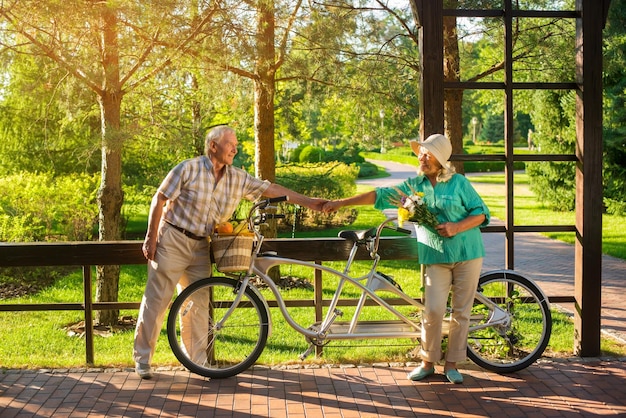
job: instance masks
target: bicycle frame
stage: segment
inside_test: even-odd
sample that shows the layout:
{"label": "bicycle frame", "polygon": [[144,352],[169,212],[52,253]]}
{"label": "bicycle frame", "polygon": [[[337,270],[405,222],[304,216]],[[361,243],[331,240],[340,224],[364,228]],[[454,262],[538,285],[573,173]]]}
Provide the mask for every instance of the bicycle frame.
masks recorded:
{"label": "bicycle frame", "polygon": [[[388,303],[371,289],[367,285],[377,280],[376,271],[372,269],[365,275],[355,278],[329,267],[299,260],[270,255],[258,257],[254,264],[253,273],[257,275],[268,285],[275,297],[282,314],[290,325],[299,332],[309,338],[334,340],[347,339],[381,338],[404,337],[411,338],[419,336],[421,331],[419,324],[412,321]],[[277,286],[266,273],[269,268],[281,264],[288,264],[305,266],[335,275],[339,278],[339,284],[332,298],[325,317],[319,325],[320,331],[314,331],[303,327],[294,320],[288,312],[283,299]],[[399,332],[380,332],[370,333],[357,331],[356,326],[360,312],[365,303],[366,297],[369,297],[379,305],[385,308],[412,330],[408,336],[406,328]],[[352,284],[362,292],[349,328],[348,332],[327,334],[327,331],[337,317],[337,307],[343,289],[347,282]],[[395,293],[407,303],[423,310],[422,304],[396,289]],[[365,279],[367,284],[361,284]]]}
{"label": "bicycle frame", "polygon": [[[266,284],[273,294],[281,314],[292,328],[309,339],[315,341],[391,338],[419,338],[421,334],[421,323],[410,319],[376,293],[379,288],[391,292],[407,304],[421,310],[425,309],[422,303],[409,296],[385,279],[376,269],[380,259],[377,250],[382,229],[395,219],[389,219],[377,227],[375,237],[369,244],[369,249],[373,259],[371,267],[367,274],[357,277],[350,276],[349,272],[358,250],[358,243],[354,243],[343,272],[333,268],[308,261],[282,257],[273,253],[260,253],[263,236],[257,232],[258,243],[252,255],[250,268],[245,275],[225,274],[228,276],[238,278],[241,284],[232,306],[217,325],[218,329],[225,323],[238,306],[247,287],[252,288],[257,294],[261,293],[250,282],[251,277],[258,276]],[[290,316],[277,284],[267,274],[270,268],[280,265],[296,265],[331,274],[338,278],[339,282],[323,320],[308,328],[303,327]],[[333,332],[329,332],[335,321],[341,314],[337,307],[346,283],[355,286],[361,294],[351,321],[346,324],[335,325]],[[391,321],[359,321],[360,315],[368,297],[394,315],[398,319]],[[478,292],[476,298],[486,305],[492,307],[494,313],[487,324],[477,325],[469,328],[473,330],[495,325],[507,325],[510,316],[488,298]],[[449,330],[444,322],[444,335]]]}

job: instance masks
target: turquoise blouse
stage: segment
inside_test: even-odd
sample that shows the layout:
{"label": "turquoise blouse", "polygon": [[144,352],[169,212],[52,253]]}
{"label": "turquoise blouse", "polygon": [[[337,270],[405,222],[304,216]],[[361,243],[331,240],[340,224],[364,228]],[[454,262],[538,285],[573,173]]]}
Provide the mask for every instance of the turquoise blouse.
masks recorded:
{"label": "turquoise blouse", "polygon": [[490,219],[490,213],[486,205],[464,175],[455,174],[447,182],[439,182],[433,187],[431,183],[426,176],[422,175],[408,179],[395,187],[382,187],[376,189],[376,197],[375,208],[382,210],[395,207],[391,200],[398,197],[397,188],[407,195],[417,192],[424,192],[423,198],[429,209],[441,223],[448,222],[457,222],[469,216],[484,214],[486,219],[481,225],[451,237],[443,237],[433,230],[427,227],[416,225],[416,229],[418,245],[418,259],[421,264],[427,264],[452,263],[484,257],[485,251],[480,231],[480,227],[487,225]]}

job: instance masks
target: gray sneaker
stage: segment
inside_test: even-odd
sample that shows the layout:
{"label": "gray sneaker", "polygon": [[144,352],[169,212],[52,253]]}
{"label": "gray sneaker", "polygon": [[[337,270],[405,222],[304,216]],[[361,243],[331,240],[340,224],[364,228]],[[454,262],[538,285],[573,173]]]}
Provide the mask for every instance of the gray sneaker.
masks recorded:
{"label": "gray sneaker", "polygon": [[141,379],[150,379],[153,377],[153,373],[150,365],[148,364],[140,363],[136,363],[135,368],[136,373],[138,374]]}

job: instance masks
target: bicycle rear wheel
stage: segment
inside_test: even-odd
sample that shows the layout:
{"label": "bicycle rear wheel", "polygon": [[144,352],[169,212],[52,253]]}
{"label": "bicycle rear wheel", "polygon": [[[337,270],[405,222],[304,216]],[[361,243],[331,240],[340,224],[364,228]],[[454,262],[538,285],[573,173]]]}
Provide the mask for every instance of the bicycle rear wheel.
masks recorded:
{"label": "bicycle rear wheel", "polygon": [[[239,281],[224,277],[213,277],[198,281],[189,286],[175,299],[170,310],[167,323],[168,338],[172,351],[180,362],[193,373],[210,378],[224,378],[233,376],[251,367],[261,354],[266,344],[269,332],[269,313],[259,294],[249,287],[245,291],[242,300],[225,322],[219,323],[232,305],[240,285]],[[192,327],[181,328],[184,318],[192,318]]]}
{"label": "bicycle rear wheel", "polygon": [[468,357],[474,362],[485,369],[499,373],[508,373],[518,371],[529,366],[541,356],[549,342],[552,326],[552,320],[548,302],[542,292],[532,281],[521,275],[508,271],[496,271],[480,277],[478,291],[492,300],[509,315],[508,323],[481,327],[494,318],[494,309],[476,299],[472,311],[468,341]]}

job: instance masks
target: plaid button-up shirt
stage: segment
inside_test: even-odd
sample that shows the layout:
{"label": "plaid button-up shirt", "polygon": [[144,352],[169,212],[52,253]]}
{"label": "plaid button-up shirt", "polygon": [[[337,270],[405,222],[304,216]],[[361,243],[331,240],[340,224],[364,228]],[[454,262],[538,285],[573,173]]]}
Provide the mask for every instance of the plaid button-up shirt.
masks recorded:
{"label": "plaid button-up shirt", "polygon": [[163,216],[163,220],[185,229],[199,236],[209,236],[212,232],[215,224],[229,220],[242,198],[253,201],[261,197],[263,192],[270,186],[270,182],[255,178],[243,170],[232,166],[226,166],[224,174],[218,183],[212,171],[213,165],[210,159],[206,155],[181,162],[168,173],[158,190],[168,198]]}

